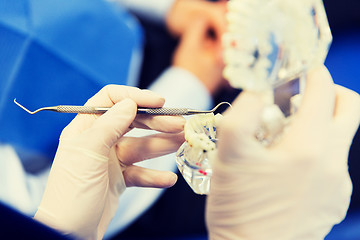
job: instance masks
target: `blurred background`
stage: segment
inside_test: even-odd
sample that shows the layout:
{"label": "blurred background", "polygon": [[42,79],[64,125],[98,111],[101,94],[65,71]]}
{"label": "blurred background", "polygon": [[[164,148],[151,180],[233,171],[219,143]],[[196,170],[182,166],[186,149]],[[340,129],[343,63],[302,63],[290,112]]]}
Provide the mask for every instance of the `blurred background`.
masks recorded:
{"label": "blurred background", "polygon": [[[111,8],[100,1],[79,0],[68,3],[59,0],[47,1],[31,1],[37,11],[30,14],[24,4],[26,0],[11,1],[0,0],[0,143],[12,143],[27,173],[36,174],[45,167],[50,165],[57,146],[58,137],[62,129],[75,115],[69,115],[59,118],[51,113],[38,116],[30,116],[18,109],[11,101],[17,96],[19,101],[31,109],[43,106],[42,99],[47,99],[46,104],[52,105],[63,104],[82,104],[103,86],[110,83],[136,85],[142,88],[148,88],[161,73],[171,65],[175,50],[179,44],[179,39],[168,32],[164,25],[148,20],[141,12],[128,10],[121,8]],[[178,181],[175,186],[163,192],[158,199],[127,227],[117,234],[113,235],[110,239],[135,240],[207,240],[204,217],[205,197],[194,193],[178,172]],[[324,4],[334,39],[325,63],[333,77],[335,83],[342,85],[360,93],[360,0],[325,0]],[[349,153],[349,169],[354,189],[347,218],[334,228],[326,240],[360,240],[360,133],[358,129]],[[211,96],[214,105],[222,101],[232,101],[241,91],[228,88],[224,88]],[[13,179],[10,190],[19,178],[11,172],[6,173],[5,155],[0,155],[3,172],[0,178],[2,185],[8,184],[4,179]],[[60,35],[50,28],[52,22],[59,23]],[[15,56],[23,56],[21,73],[14,77],[19,69],[20,64]],[[20,14],[18,18],[6,18],[15,12]],[[53,4],[58,4],[63,7],[53,11]],[[38,36],[32,43],[26,36]],[[17,222],[7,218],[8,222],[16,226]],[[68,19],[62,19],[62,12],[67,13]],[[7,216],[8,212],[0,210],[0,215]],[[22,51],[30,45],[32,49],[27,52]],[[0,200],[7,197],[0,191]],[[9,65],[15,66],[11,71],[7,71]],[[9,83],[1,79],[13,79]],[[34,196],[20,195],[24,198],[29,198]],[[9,27],[17,30],[7,32]],[[30,226],[23,231],[32,231]],[[43,82],[51,84],[44,87]],[[24,123],[19,123],[16,119],[20,119]],[[27,149],[36,149],[33,153]],[[42,15],[42,20],[35,17]],[[32,161],[36,156],[37,162]]]}

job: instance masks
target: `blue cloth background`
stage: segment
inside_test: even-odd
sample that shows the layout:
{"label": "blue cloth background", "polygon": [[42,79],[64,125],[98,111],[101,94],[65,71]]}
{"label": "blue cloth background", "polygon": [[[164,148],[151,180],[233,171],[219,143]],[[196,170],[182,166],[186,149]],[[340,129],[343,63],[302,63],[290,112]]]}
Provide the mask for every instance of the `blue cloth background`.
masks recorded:
{"label": "blue cloth background", "polygon": [[0,142],[13,144],[19,152],[33,153],[52,159],[56,149],[57,141],[61,131],[75,115],[43,112],[31,116],[13,103],[14,97],[22,104],[31,110],[46,106],[68,104],[77,105],[84,104],[86,100],[107,84],[127,84],[133,51],[142,46],[142,32],[140,27],[134,19],[123,9],[117,8],[102,0],[74,0],[70,1],[52,0],[0,0]]}
{"label": "blue cloth background", "polygon": [[353,29],[333,36],[333,41],[325,63],[333,77],[335,83],[346,87],[360,93],[360,29]]}

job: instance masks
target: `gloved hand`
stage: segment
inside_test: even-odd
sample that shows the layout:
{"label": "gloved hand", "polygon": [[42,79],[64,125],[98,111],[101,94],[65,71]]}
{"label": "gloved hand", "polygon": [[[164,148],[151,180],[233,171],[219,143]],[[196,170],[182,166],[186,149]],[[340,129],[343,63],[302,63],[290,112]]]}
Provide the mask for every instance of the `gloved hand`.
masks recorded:
{"label": "gloved hand", "polygon": [[324,67],[319,70],[310,74],[301,106],[279,142],[269,147],[265,147],[255,139],[254,134],[260,123],[260,115],[264,106],[259,95],[249,92],[242,93],[225,116],[219,131],[218,153],[213,166],[213,173],[210,192],[207,201],[206,218],[210,239],[222,240],[251,239],[323,239],[331,229],[333,225],[340,222],[345,216],[349,205],[352,187],[347,164],[349,148],[360,121],[360,99],[359,95],[349,90],[333,84],[331,77]]}
{"label": "gloved hand", "polygon": [[72,234],[83,239],[101,239],[118,206],[118,198],[127,186],[158,187],[170,187],[176,182],[177,176],[173,173],[142,168],[131,164],[139,161],[176,151],[184,140],[182,134],[169,134],[161,133],[140,138],[121,137],[133,127],[147,128],[169,133],[176,133],[183,130],[184,121],[183,117],[147,116],[136,116],[137,106],[146,107],[161,107],[164,103],[164,99],[152,92],[131,87],[111,85],[104,88],[87,102],[86,106],[95,106],[112,107],[102,115],[93,115],[79,114],[62,132],[58,149],[52,167],[43,198],[35,217],[39,221],[66,234]]}

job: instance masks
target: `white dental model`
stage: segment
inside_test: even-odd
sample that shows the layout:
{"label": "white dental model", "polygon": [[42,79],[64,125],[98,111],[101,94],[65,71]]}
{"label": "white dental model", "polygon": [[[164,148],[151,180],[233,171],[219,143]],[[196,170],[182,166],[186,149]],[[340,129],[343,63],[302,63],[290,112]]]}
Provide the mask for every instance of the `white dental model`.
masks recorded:
{"label": "white dental model", "polygon": [[269,106],[264,112],[262,124],[256,137],[266,145],[273,143],[281,134],[290,118],[285,116],[293,114],[301,99],[299,95],[293,94],[288,99],[290,107],[289,114],[284,114],[276,103],[274,89],[291,81],[297,80],[300,95],[304,88],[306,73],[311,69],[323,64],[328,52],[332,37],[323,5],[322,0],[303,0],[299,1],[287,0],[229,0],[228,5],[228,11],[227,15],[228,27],[227,33],[223,36],[224,56],[225,65],[224,76],[234,88],[239,88],[254,91],[261,91]]}
{"label": "white dental model", "polygon": [[323,63],[327,54],[332,38],[323,5],[321,0],[303,0],[299,1],[287,0],[230,0],[228,3],[228,11],[227,15],[228,25],[227,33],[223,37],[224,55],[224,59],[226,66],[224,70],[224,75],[233,87],[258,91],[273,89],[273,85],[281,81],[287,81],[306,71]]}
{"label": "white dental model", "polygon": [[178,167],[184,178],[196,194],[207,194],[210,187],[210,181],[212,173],[211,162],[212,157],[211,156],[216,150],[216,143],[217,139],[216,134],[216,129],[222,118],[222,114],[216,114],[211,113],[207,114],[200,114],[192,117],[187,120],[184,129],[186,142],[184,142],[177,152],[177,158],[176,162]]}
{"label": "white dental model", "polygon": [[[268,106],[263,113],[262,123],[256,136],[265,146],[275,143],[280,137],[291,117],[299,105],[306,78],[306,73],[313,68],[317,67],[323,63],[327,55],[332,38],[322,0],[229,0],[228,5],[228,11],[227,15],[228,27],[227,32],[223,37],[225,67],[223,75],[234,88],[262,92]],[[208,128],[207,126],[217,125],[214,116],[206,115],[198,115],[186,121],[185,130],[186,141],[178,151],[177,158],[178,167],[186,180],[196,193],[206,194],[209,188],[210,180],[208,175],[211,171],[211,162],[209,152],[216,151],[216,129]],[[294,86],[294,81],[298,86],[298,91],[289,93],[286,100],[290,110],[286,113],[280,104],[276,102],[277,95],[290,90],[280,87],[289,85]],[[205,152],[206,164],[206,171],[198,168],[204,157]],[[196,180],[200,169],[205,174],[200,181]]]}

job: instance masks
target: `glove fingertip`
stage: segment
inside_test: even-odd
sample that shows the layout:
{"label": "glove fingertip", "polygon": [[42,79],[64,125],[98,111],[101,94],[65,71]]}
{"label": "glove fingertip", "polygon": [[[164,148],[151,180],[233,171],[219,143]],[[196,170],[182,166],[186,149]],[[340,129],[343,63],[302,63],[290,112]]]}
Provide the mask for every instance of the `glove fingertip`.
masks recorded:
{"label": "glove fingertip", "polygon": [[177,181],[178,178],[176,174],[171,172],[170,172],[168,180],[168,182],[167,186],[170,187],[174,186]]}

